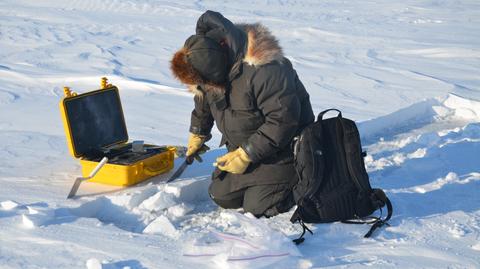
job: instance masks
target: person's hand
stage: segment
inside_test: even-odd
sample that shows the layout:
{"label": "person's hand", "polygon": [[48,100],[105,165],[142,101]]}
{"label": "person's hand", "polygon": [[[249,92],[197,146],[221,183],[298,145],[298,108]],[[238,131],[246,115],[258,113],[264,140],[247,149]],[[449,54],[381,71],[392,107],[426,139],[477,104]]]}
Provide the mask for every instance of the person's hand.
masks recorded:
{"label": "person's hand", "polygon": [[218,167],[220,170],[228,172],[235,174],[243,174],[247,168],[251,161],[249,157],[245,151],[240,147],[234,151],[228,153],[216,159],[216,163],[214,165]]}
{"label": "person's hand", "polygon": [[209,136],[204,136],[191,133],[190,134],[188,141],[187,150],[186,155],[187,157],[196,153],[201,149],[205,142],[208,140]]}

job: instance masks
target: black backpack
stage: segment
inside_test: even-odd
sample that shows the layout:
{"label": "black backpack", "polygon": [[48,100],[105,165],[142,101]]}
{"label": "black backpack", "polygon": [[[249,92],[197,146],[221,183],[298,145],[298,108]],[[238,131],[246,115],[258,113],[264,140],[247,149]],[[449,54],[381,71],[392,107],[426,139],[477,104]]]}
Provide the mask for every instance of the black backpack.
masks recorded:
{"label": "black backpack", "polygon": [[[297,208],[290,219],[292,223],[299,222],[303,228],[302,235],[293,241],[298,245],[304,241],[304,235],[306,230],[312,233],[304,223],[326,223],[340,221],[345,223],[360,224],[373,224],[371,228],[365,237],[370,237],[374,230],[386,224],[392,214],[392,205],[382,189],[372,189],[365,167],[363,158],[367,154],[362,151],[358,129],[353,121],[342,117],[341,111],[335,109],[328,109],[319,114],[317,120],[305,128],[294,140],[293,146],[295,166],[299,180],[293,191],[293,195]],[[368,220],[364,219],[378,209],[382,210],[386,204],[388,211],[386,218],[372,217]],[[323,119],[324,114],[331,110],[338,111],[338,117]]]}

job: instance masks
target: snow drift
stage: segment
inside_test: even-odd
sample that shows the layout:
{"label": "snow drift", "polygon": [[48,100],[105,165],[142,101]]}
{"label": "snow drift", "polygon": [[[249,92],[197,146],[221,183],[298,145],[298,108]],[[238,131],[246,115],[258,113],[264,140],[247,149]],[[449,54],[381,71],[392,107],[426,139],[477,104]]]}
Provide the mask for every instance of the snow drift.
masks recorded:
{"label": "snow drift", "polygon": [[[125,1],[121,0],[41,1],[6,0],[0,3],[0,267],[5,268],[255,268],[367,267],[384,268],[478,268],[480,264],[480,171],[479,40],[480,25],[477,1],[409,1],[398,3],[387,1],[362,2],[320,1],[241,1]],[[365,226],[336,223],[309,225],[315,232],[299,248],[290,243],[302,230],[289,222],[290,212],[268,219],[255,219],[239,210],[222,210],[210,201],[207,193],[212,161],[226,150],[214,148],[221,140],[216,129],[204,162],[191,166],[176,182],[165,184],[168,173],[132,188],[122,189],[91,183],[82,185],[78,199],[68,202],[65,197],[73,181],[80,173],[80,166],[68,154],[58,107],[64,85],[80,92],[96,89],[100,77],[105,76],[119,88],[130,138],[157,144],[186,144],[192,97],[172,76],[168,67],[171,56],[193,32],[196,18],[207,9],[220,11],[235,22],[261,22],[272,30],[309,92],[315,112],[334,107],[341,109],[346,117],[357,120],[368,155],[365,160],[373,186],[384,188],[393,202],[395,211],[389,227],[377,231],[373,238],[364,240]]]}

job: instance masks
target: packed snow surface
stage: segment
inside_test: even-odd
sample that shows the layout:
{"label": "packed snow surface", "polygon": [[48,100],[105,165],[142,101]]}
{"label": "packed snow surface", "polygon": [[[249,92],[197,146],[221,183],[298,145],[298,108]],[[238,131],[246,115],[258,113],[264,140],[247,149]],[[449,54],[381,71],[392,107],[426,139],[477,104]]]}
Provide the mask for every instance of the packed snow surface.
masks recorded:
{"label": "packed snow surface", "polygon": [[[480,268],[480,73],[480,3],[476,1],[421,0],[417,1],[185,1],[115,0],[45,1],[3,0],[0,6],[0,268],[302,268]],[[130,138],[160,145],[185,145],[188,137],[189,116],[193,106],[192,96],[170,73],[168,60],[194,30],[196,18],[208,9],[217,10],[235,22],[262,22],[276,35],[309,92],[315,112],[333,107],[341,109],[344,116],[358,121],[363,145],[368,153],[365,161],[373,186],[383,188],[394,204],[394,214],[389,227],[379,229],[371,239],[363,238],[368,226],[336,223],[309,225],[315,235],[307,234],[305,243],[297,247],[290,241],[300,234],[302,228],[289,222],[291,212],[268,219],[257,219],[242,211],[219,209],[207,194],[213,161],[226,150],[216,147],[221,137],[216,129],[203,163],[195,163],[177,180],[168,184],[164,182],[173,172],[162,175],[130,188],[123,189],[92,183],[82,183],[77,199],[65,200],[74,179],[80,175],[80,165],[68,153],[58,106],[65,85],[79,92],[97,89],[102,75],[119,87]],[[175,161],[177,168],[183,160]]]}

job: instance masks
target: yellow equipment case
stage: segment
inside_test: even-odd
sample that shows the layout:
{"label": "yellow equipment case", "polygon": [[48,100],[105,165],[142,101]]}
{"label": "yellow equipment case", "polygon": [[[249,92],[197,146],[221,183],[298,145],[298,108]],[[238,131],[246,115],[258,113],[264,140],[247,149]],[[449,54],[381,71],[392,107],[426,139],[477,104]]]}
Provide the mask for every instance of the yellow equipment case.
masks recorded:
{"label": "yellow equipment case", "polygon": [[80,159],[83,177],[87,177],[92,170],[96,167],[102,158],[107,157],[108,161],[95,176],[87,181],[119,186],[127,186],[135,184],[154,176],[167,172],[173,168],[174,163],[175,147],[150,145],[143,145],[139,151],[128,142],[128,135],[118,88],[107,83],[107,79],[102,77],[101,89],[77,95],[67,87],[64,88],[65,96],[59,103],[69,150],[72,156]]}

